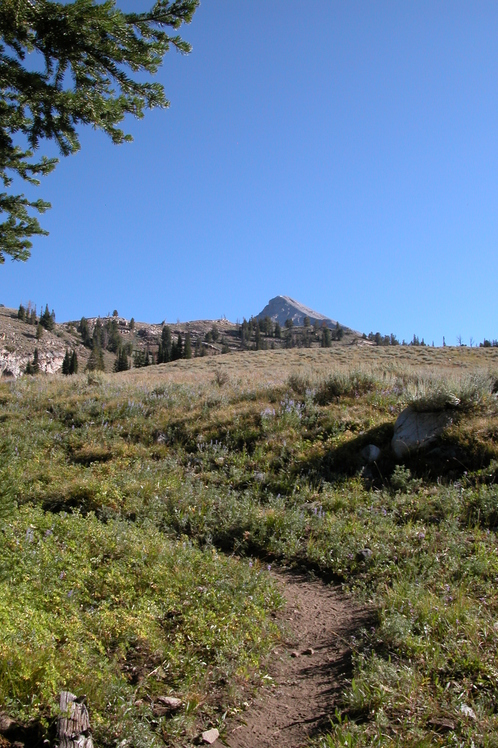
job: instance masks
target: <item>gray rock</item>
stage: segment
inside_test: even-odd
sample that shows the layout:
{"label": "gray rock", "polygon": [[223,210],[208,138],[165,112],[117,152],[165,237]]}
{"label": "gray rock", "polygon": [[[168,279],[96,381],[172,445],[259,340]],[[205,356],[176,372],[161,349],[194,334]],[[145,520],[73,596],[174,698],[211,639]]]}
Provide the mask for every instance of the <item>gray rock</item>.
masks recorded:
{"label": "gray rock", "polygon": [[169,696],[160,696],[156,698],[160,703],[172,711],[178,710],[182,705],[181,699],[175,697]]}
{"label": "gray rock", "polygon": [[370,444],[363,448],[361,452],[361,456],[369,463],[374,462],[380,458],[381,451],[376,445]]}
{"label": "gray rock", "polygon": [[412,450],[425,447],[436,439],[439,434],[452,423],[451,413],[445,411],[437,412],[418,412],[409,407],[400,413],[396,421],[391,445],[396,458],[401,459]]}
{"label": "gray rock", "polygon": [[357,560],[362,561],[367,561],[372,557],[372,553],[371,549],[367,548],[361,550],[356,554]]}
{"label": "gray rock", "polygon": [[213,744],[217,740],[219,736],[219,731],[215,727],[211,729],[203,732],[201,736],[203,742],[209,744]]}

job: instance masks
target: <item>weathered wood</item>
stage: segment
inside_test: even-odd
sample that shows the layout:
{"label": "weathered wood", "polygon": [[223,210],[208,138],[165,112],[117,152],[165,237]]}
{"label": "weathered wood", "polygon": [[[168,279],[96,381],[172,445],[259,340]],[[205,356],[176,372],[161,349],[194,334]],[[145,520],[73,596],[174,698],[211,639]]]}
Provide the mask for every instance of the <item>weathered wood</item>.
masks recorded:
{"label": "weathered wood", "polygon": [[57,736],[59,740],[59,748],[94,748],[93,741],[90,732],[90,723],[88,711],[82,699],[67,691],[63,691],[60,695],[60,708],[61,716],[59,717],[57,729]]}

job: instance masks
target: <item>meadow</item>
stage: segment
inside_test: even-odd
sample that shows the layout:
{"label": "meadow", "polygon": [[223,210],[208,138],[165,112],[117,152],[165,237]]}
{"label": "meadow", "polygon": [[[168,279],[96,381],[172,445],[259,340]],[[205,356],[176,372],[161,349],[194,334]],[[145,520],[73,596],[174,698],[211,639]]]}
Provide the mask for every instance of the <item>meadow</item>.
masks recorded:
{"label": "meadow", "polygon": [[[204,728],[217,726],[222,735],[226,718],[240,710],[247,694],[264,684],[269,654],[281,635],[274,616],[283,603],[268,571],[268,565],[294,566],[340,586],[352,599],[375,610],[375,624],[352,637],[353,667],[327,731],[314,739],[313,746],[498,746],[498,594],[498,486],[498,349],[339,346],[329,349],[259,351],[183,361],[117,374],[27,377],[0,385],[1,542],[0,547],[0,709],[24,724],[35,719],[50,741],[53,737],[60,689],[86,695],[97,746],[188,746]],[[409,404],[421,410],[452,409],[453,423],[432,447],[397,464],[389,447],[397,415]],[[183,708],[171,714],[160,708],[160,696],[180,697]],[[372,442],[382,450],[378,462],[368,466],[360,452]]]}

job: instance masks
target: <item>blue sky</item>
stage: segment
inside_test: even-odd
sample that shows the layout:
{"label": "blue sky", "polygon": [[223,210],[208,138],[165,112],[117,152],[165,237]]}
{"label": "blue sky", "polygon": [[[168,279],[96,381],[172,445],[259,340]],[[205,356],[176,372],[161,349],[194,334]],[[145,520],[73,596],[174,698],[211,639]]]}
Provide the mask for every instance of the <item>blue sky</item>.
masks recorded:
{"label": "blue sky", "polygon": [[[459,334],[465,343],[498,337],[496,280],[498,228],[498,2],[323,0],[203,0],[192,22],[180,33],[194,45],[189,57],[169,52],[158,76],[171,102],[171,109],[146,113],[144,120],[125,122],[135,142],[116,147],[100,133],[84,129],[79,154],[63,160],[33,193],[51,202],[53,207],[41,220],[50,237],[35,239],[30,261],[0,266],[0,303],[15,307],[28,300],[54,308],[59,321],[113,312],[151,322],[227,317],[233,321],[258,313],[273,295],[285,294],[357,330],[391,333],[408,340],[415,334],[429,342],[455,344]],[[144,0],[120,0],[124,10],[148,8]]]}

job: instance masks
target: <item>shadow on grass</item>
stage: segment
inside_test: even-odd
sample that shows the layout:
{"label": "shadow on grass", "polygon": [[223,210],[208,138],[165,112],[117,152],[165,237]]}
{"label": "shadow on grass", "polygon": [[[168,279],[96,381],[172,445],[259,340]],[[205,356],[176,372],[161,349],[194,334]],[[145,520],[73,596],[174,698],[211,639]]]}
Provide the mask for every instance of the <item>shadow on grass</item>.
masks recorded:
{"label": "shadow on grass", "polygon": [[[321,481],[334,482],[357,475],[364,479],[366,487],[380,487],[388,485],[396,465],[403,464],[409,469],[413,477],[432,482],[442,479],[449,482],[457,480],[463,476],[485,471],[493,461],[498,459],[498,445],[495,441],[483,440],[473,437],[467,433],[445,433],[425,448],[414,450],[402,460],[397,460],[391,449],[391,441],[394,431],[394,424],[386,423],[371,429],[341,444],[322,455],[314,456],[306,462],[300,462],[295,476],[305,476],[318,485]],[[369,463],[361,452],[369,445],[375,445],[382,452],[377,460]]]}

